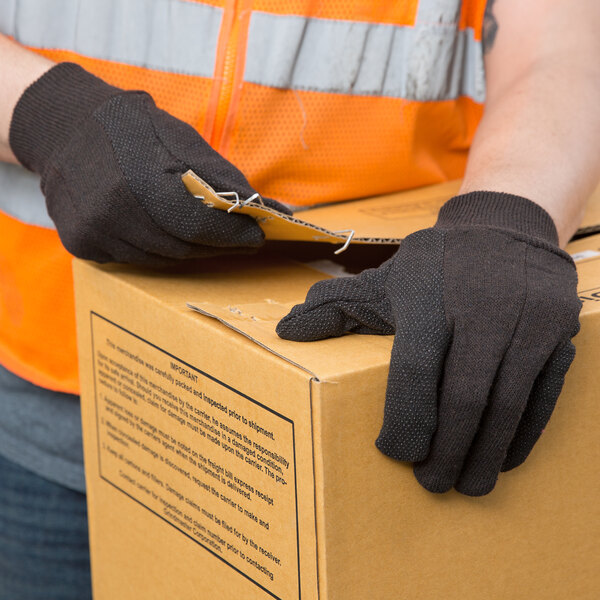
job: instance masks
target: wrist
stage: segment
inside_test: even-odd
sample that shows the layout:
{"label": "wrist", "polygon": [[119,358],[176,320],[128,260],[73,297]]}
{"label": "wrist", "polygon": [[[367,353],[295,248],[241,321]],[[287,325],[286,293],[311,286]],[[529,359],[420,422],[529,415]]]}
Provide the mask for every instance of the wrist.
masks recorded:
{"label": "wrist", "polygon": [[121,89],[111,86],[74,63],[59,63],[47,71],[24,91],[14,109],[10,125],[9,138],[10,147],[21,164],[31,170],[41,174],[50,157],[62,148],[77,129],[79,123],[94,112],[96,108],[110,97],[122,92]]}
{"label": "wrist", "polygon": [[557,229],[550,215],[539,205],[523,197],[500,192],[484,191],[475,191],[453,197],[441,207],[435,227],[441,228],[453,228],[463,226],[478,226],[509,230],[529,236],[538,238],[557,245],[558,241]]}

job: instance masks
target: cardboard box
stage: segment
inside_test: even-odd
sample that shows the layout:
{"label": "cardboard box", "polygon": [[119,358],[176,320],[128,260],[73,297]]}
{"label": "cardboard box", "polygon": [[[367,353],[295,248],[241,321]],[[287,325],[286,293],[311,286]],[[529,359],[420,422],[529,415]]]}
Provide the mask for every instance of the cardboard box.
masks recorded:
{"label": "cardboard box", "polygon": [[[323,273],[289,260],[263,255],[206,261],[194,272],[162,274],[74,261],[82,388],[82,404],[94,595],[95,600],[205,600],[371,600],[532,600],[597,599],[600,585],[598,540],[600,536],[599,424],[600,348],[600,235],[575,242],[569,251],[577,253],[583,307],[576,359],[550,424],[524,465],[502,476],[494,492],[482,498],[427,493],[414,479],[410,465],[387,458],[374,447],[382,419],[391,337],[355,336],[304,344],[278,339],[274,325]],[[204,316],[187,308],[193,302]]]}

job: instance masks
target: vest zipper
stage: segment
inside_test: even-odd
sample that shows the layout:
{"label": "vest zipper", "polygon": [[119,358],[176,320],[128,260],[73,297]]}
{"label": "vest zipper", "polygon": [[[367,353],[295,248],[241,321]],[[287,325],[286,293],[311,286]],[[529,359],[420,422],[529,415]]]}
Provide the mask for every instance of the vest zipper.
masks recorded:
{"label": "vest zipper", "polygon": [[231,0],[225,5],[227,13],[224,17],[224,35],[226,40],[221,68],[214,74],[218,82],[216,92],[213,96],[212,113],[207,120],[207,129],[205,135],[214,149],[218,150],[222,142],[224,126],[228,115],[232,96],[239,50],[240,24],[240,4],[244,4],[239,0]]}

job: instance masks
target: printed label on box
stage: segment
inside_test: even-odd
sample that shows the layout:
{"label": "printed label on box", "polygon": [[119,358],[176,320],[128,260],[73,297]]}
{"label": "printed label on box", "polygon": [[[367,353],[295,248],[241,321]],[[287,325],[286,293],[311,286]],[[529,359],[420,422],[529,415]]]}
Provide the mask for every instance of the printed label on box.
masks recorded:
{"label": "printed label on box", "polygon": [[578,296],[581,301],[585,305],[590,302],[600,302],[600,287],[597,287],[589,289],[578,291]]}
{"label": "printed label on box", "polygon": [[298,551],[298,524],[293,421],[99,315],[91,313],[100,471],[102,478],[151,511],[253,582],[274,598],[300,598]]}

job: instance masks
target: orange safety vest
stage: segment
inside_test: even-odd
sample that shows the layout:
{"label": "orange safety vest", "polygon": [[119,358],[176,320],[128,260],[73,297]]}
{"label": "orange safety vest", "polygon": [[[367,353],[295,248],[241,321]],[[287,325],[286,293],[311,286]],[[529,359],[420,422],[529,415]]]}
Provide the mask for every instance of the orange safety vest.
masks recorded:
{"label": "orange safety vest", "polygon": [[[127,0],[87,0],[83,2],[3,0],[0,7],[0,31],[54,61],[74,61],[117,87],[147,90],[161,107],[195,127],[213,147],[241,169],[261,194],[299,206],[382,194],[460,177],[464,170],[467,152],[480,117],[485,93],[481,35],[485,0],[400,0],[393,2],[346,0],[319,3],[312,0]],[[39,190],[39,178],[18,166],[0,164],[0,363],[18,375],[46,388],[78,393],[78,379],[70,255],[62,247]]]}

